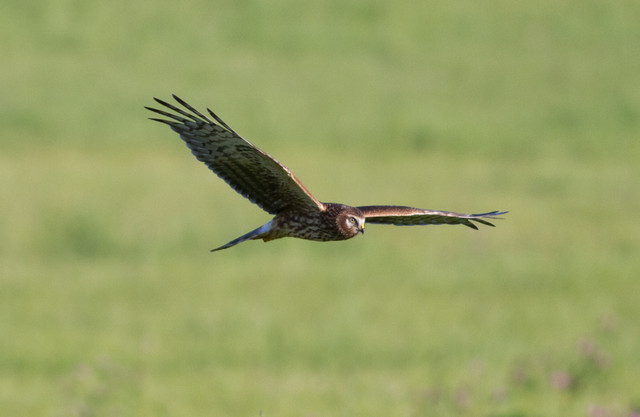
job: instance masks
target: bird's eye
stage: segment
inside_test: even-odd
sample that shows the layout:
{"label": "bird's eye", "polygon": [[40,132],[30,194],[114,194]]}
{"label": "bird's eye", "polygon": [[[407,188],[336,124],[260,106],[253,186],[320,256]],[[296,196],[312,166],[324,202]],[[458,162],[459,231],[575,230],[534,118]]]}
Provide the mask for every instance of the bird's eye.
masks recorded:
{"label": "bird's eye", "polygon": [[353,225],[357,225],[357,219],[354,217],[349,217],[349,222]]}

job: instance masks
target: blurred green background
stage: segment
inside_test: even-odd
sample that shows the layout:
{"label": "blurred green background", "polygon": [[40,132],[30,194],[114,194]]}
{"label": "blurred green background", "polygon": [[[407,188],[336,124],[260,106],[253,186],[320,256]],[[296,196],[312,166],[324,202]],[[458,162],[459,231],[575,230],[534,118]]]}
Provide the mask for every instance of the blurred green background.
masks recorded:
{"label": "blurred green background", "polygon": [[[218,2],[29,0],[4,2],[0,16],[1,53],[0,147],[0,408],[5,416],[635,416],[640,412],[640,5],[635,1],[360,1],[227,0]],[[392,203],[467,212],[510,210],[496,228],[368,226],[366,236],[330,245],[286,238],[272,243],[250,242],[212,255],[208,251],[266,222],[270,217],[243,199],[193,158],[178,137],[166,127],[146,120],[153,95],[167,100],[175,92],[198,108],[212,107],[235,130],[291,168],[318,199],[356,205]]]}

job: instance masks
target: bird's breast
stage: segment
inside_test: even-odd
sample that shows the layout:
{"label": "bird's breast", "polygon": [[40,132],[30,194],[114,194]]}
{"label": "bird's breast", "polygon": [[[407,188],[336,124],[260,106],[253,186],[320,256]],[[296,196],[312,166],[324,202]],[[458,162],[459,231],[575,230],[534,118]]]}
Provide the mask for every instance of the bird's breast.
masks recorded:
{"label": "bird's breast", "polygon": [[335,217],[329,216],[324,212],[312,213],[303,213],[292,211],[278,214],[274,219],[275,224],[273,231],[280,237],[294,237],[308,240],[321,241],[325,241],[344,240],[346,237],[341,234],[335,221]]}

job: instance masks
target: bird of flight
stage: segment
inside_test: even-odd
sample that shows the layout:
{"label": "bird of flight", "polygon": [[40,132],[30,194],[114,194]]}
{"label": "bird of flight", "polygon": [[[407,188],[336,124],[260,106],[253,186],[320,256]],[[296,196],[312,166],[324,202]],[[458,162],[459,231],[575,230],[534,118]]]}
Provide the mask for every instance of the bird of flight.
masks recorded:
{"label": "bird of flight", "polygon": [[167,109],[145,108],[168,119],[150,118],[166,124],[180,136],[197,159],[205,164],[236,191],[274,216],[269,222],[211,251],[226,249],[250,239],[261,239],[265,242],[284,237],[293,237],[317,241],[336,241],[349,239],[364,232],[365,222],[381,224],[402,225],[461,224],[477,230],[475,223],[493,226],[487,219],[495,219],[506,212],[495,211],[478,214],[466,214],[444,211],[428,210],[410,207],[390,205],[360,206],[356,207],[335,203],[324,203],[316,199],[289,169],[241,137],[208,108],[208,117],[173,94],[173,98],[185,108],[183,109],[156,98],[155,101]]}

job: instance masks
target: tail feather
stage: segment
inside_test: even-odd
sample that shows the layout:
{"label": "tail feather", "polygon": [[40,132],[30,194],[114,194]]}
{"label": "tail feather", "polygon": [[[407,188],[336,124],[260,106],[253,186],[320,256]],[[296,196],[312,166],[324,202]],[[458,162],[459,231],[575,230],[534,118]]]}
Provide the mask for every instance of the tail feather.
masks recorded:
{"label": "tail feather", "polygon": [[217,248],[210,250],[210,252],[213,252],[231,247],[243,242],[247,240],[255,239],[259,239],[263,237],[262,235],[270,231],[271,225],[271,220],[265,224],[221,246]]}

